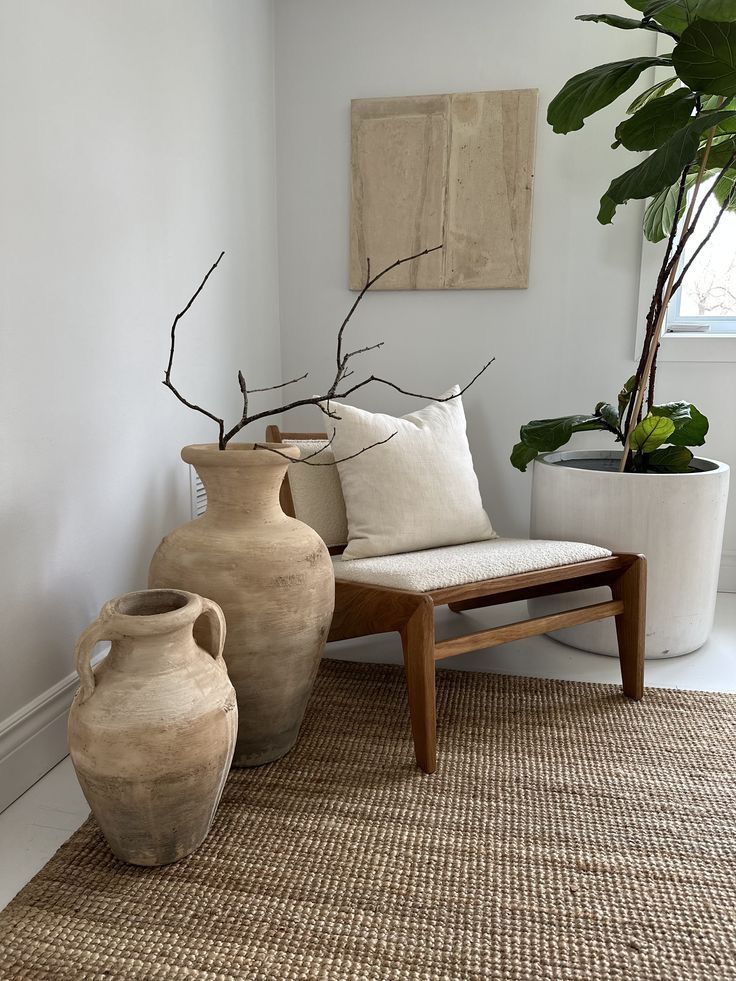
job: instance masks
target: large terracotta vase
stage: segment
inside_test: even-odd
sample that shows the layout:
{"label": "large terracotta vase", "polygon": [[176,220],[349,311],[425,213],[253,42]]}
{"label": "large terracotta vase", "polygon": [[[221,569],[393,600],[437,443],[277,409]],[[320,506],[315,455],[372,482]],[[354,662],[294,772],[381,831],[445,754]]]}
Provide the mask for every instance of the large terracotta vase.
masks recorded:
{"label": "large terracotta vase", "polygon": [[[81,684],[71,706],[68,728],[70,752],[77,775],[94,816],[116,857],[135,865],[154,866],[175,862],[197,849],[209,831],[232,760],[237,728],[236,698],[222,655],[226,627],[221,610],[211,601],[187,592],[167,589],[134,592],[108,602],[77,644],[76,662]],[[194,640],[193,627],[200,617],[210,621],[213,649],[203,650]],[[110,652],[93,670],[89,659],[95,644],[103,640],[112,641]]]}
{"label": "large terracotta vase", "polygon": [[[149,586],[183,588],[208,595],[222,607],[229,627],[224,656],[237,693],[239,723],[234,765],[255,766],[278,759],[294,747],[330,626],[334,605],[334,573],[329,553],[321,538],[307,525],[284,514],[278,501],[289,460],[267,449],[254,449],[252,444],[230,444],[224,452],[215,445],[186,446],[181,457],[195,467],[206,488],[207,513],[175,530],[162,541],[150,565]],[[299,448],[278,446],[280,452],[297,459]]]}

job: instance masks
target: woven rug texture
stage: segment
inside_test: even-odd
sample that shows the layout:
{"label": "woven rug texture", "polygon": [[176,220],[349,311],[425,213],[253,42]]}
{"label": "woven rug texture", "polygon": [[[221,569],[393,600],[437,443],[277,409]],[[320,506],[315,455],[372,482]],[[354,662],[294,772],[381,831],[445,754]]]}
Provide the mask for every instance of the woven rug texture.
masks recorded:
{"label": "woven rug texture", "polygon": [[623,699],[619,687],[449,671],[438,672],[439,771],[425,776],[414,765],[402,671],[394,667],[324,660],[296,750],[274,765],[231,772],[210,837],[198,852],[176,865],[150,871],[124,865],[113,857],[90,819],[0,915],[0,978],[62,981],[288,979],[527,981],[717,981],[736,978],[736,696],[650,689],[640,704]]}

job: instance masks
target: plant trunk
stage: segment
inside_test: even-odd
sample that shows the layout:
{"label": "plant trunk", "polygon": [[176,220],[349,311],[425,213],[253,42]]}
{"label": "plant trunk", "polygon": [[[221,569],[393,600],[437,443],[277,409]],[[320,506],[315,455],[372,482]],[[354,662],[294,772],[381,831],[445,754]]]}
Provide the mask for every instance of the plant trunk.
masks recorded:
{"label": "plant trunk", "polygon": [[648,316],[643,348],[629,405],[624,432],[624,446],[619,471],[624,472],[629,465],[632,433],[640,419],[645,391],[648,391],[648,404],[650,408],[654,401],[657,358],[667,310],[676,280],[680,260],[687,240],[699,215],[693,220],[698,193],[704,178],[711,146],[715,130],[711,130],[709,134],[678,243],[670,257],[677,230],[677,218],[689,165],[681,176],[681,191],[667,249],[658,278]]}

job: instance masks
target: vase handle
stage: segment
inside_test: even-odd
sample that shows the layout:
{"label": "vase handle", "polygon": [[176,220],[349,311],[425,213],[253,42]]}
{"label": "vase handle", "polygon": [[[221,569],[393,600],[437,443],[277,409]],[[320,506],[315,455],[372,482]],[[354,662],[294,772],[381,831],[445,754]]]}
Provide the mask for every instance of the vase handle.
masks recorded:
{"label": "vase handle", "polygon": [[93,693],[95,689],[95,677],[91,662],[92,649],[101,641],[111,641],[119,639],[119,635],[112,627],[110,623],[110,614],[106,605],[102,610],[99,616],[82,634],[77,642],[75,650],[75,667],[80,679],[79,700],[80,704],[87,700]]}
{"label": "vase handle", "polygon": [[223,652],[226,636],[226,621],[221,607],[213,601],[205,597],[200,597],[202,604],[202,616],[206,616],[210,623],[212,640],[214,649],[210,652],[217,664],[221,666],[226,670]]}

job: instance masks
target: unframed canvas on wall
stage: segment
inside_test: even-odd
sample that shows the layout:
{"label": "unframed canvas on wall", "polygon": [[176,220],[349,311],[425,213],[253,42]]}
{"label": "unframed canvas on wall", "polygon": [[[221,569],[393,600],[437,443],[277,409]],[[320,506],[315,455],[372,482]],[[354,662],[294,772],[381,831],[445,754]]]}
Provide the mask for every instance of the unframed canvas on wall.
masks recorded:
{"label": "unframed canvas on wall", "polygon": [[361,289],[365,282],[368,258],[374,270],[382,268],[396,259],[444,242],[445,248],[418,262],[399,267],[385,276],[378,289],[475,289],[526,288],[528,283],[535,142],[538,90],[523,89],[443,95],[352,100],[352,187],[350,289]]}

